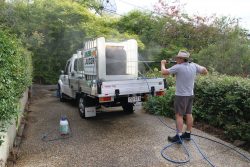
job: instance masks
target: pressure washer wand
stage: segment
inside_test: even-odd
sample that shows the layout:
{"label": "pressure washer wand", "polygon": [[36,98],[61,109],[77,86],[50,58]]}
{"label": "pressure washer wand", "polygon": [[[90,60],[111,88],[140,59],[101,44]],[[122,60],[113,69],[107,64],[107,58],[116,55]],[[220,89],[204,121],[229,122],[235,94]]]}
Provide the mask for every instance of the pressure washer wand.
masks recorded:
{"label": "pressure washer wand", "polygon": [[[142,63],[161,63],[161,61],[137,61],[135,62]],[[170,60],[166,62],[169,64],[176,64],[177,62],[173,60]]]}
{"label": "pressure washer wand", "polygon": [[170,60],[166,62],[169,64],[177,64],[177,61],[172,60]]}
{"label": "pressure washer wand", "polygon": [[[147,63],[145,64],[150,63],[161,63],[161,61],[128,61],[126,62],[140,63]],[[124,63],[124,61],[116,60],[114,59],[110,59],[112,60],[107,61],[107,64],[118,63]],[[173,60],[167,60],[167,63],[170,64],[177,64],[177,62]]]}

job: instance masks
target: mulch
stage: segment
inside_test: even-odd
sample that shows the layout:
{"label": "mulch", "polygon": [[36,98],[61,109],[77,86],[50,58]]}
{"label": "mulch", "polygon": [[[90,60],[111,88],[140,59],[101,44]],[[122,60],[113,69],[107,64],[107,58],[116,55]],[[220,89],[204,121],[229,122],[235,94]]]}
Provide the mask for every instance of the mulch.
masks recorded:
{"label": "mulch", "polygon": [[[212,135],[222,140],[232,144],[235,145],[236,142],[227,138],[224,134],[224,130],[219,128],[214,127],[203,122],[194,122],[194,123],[193,127],[200,130]],[[250,143],[246,142],[242,142],[245,144],[240,145],[236,145],[239,147],[249,152],[250,152]]]}

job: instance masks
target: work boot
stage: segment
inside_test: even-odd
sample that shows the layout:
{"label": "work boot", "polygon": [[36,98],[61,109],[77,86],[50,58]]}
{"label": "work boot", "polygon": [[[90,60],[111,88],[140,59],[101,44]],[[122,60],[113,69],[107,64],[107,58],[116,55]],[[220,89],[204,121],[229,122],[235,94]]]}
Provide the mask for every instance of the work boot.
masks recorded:
{"label": "work boot", "polygon": [[168,140],[171,142],[176,142],[180,144],[182,143],[181,140],[180,136],[177,134],[176,135],[172,137],[170,136],[168,136]]}
{"label": "work boot", "polygon": [[183,141],[183,139],[186,140],[191,140],[191,133],[188,133],[186,132],[180,136]]}

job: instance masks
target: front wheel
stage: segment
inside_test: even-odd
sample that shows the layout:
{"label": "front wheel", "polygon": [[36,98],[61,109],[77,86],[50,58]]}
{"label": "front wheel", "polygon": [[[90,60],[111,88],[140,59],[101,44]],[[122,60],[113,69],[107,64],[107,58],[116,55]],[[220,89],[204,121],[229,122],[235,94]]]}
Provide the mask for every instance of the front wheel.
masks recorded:
{"label": "front wheel", "polygon": [[58,85],[58,93],[57,93],[60,99],[60,102],[65,102],[65,97],[64,99],[65,96],[62,92],[60,85]]}
{"label": "front wheel", "polygon": [[81,118],[86,118],[85,115],[85,110],[86,104],[84,96],[81,96],[78,101],[78,107],[79,113]]}

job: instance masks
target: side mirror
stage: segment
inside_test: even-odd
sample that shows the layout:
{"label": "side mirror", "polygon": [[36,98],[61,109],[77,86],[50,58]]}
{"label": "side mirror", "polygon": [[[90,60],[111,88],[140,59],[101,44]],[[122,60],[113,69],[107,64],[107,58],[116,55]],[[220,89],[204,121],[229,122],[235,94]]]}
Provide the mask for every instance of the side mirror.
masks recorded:
{"label": "side mirror", "polygon": [[61,75],[64,75],[64,71],[62,69],[61,71]]}

